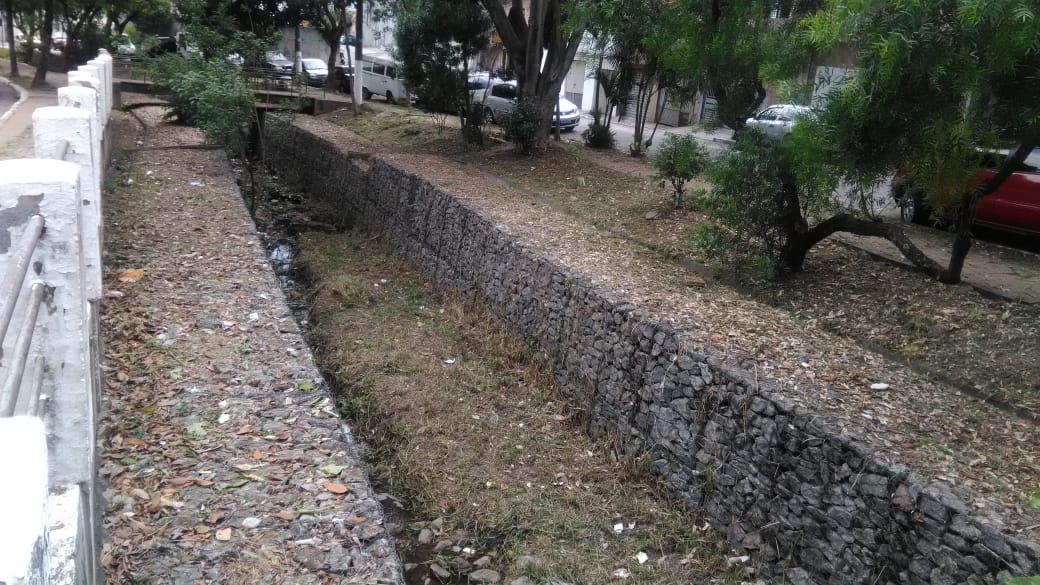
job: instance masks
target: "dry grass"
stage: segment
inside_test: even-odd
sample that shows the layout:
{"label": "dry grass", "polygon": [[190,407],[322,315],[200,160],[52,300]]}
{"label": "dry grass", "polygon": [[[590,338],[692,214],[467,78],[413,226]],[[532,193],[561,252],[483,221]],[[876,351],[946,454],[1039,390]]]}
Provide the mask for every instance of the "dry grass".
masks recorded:
{"label": "dry grass", "polygon": [[[554,578],[581,583],[606,583],[615,580],[611,573],[622,568],[632,572],[630,583],[737,583],[742,575],[724,566],[725,548],[718,536],[661,493],[644,470],[644,462],[620,458],[607,443],[593,444],[583,432],[580,413],[555,396],[548,363],[501,326],[464,311],[456,302],[440,303],[414,270],[390,254],[379,244],[350,234],[332,235],[308,234],[301,239],[300,261],[317,285],[313,306],[313,342],[322,365],[345,389],[339,400],[373,450],[370,459],[377,475],[409,500],[417,514],[425,519],[446,518],[446,533],[462,532],[472,548],[494,555],[494,565],[508,576],[519,576],[513,561],[522,554],[536,557],[541,562],[523,571],[541,582]],[[636,526],[615,535],[613,527],[618,521]],[[633,557],[642,550],[651,560],[641,566]]]}

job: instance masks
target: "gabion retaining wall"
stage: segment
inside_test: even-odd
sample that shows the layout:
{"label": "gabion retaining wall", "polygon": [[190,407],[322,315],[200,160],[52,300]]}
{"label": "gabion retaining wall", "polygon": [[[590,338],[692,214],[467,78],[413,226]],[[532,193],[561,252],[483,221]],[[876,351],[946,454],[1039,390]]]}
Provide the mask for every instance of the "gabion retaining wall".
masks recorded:
{"label": "gabion retaining wall", "polygon": [[999,532],[991,519],[981,518],[943,482],[923,480],[907,468],[873,459],[864,445],[833,428],[808,409],[790,404],[743,370],[725,366],[715,357],[685,349],[697,346],[689,336],[627,302],[622,295],[595,287],[481,216],[477,205],[428,182],[410,165],[367,154],[342,132],[309,120],[304,120],[268,141],[269,158],[286,178],[336,210],[332,221],[345,227],[356,223],[387,238],[408,259],[427,271],[443,293],[460,296],[506,320],[555,358],[555,379],[569,399],[588,406],[592,437],[616,436],[630,454],[649,453],[653,470],[674,488],[688,508],[701,511],[726,531],[732,544],[753,554],[778,581],[797,584],[992,584],[1012,576],[1040,574],[1040,545]]}

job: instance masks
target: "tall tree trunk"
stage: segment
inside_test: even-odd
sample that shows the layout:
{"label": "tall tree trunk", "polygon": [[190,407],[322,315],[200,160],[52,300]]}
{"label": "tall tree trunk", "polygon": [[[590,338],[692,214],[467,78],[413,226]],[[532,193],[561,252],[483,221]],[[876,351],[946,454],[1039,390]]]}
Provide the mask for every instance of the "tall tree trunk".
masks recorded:
{"label": "tall tree trunk", "polygon": [[12,77],[18,77],[19,75],[17,56],[17,43],[14,37],[14,28],[13,24],[14,18],[14,13],[13,0],[5,0],[4,10],[5,14],[4,24],[5,28],[5,34],[8,40],[9,55]]}
{"label": "tall tree trunk", "polygon": [[53,33],[54,9],[54,0],[44,0],[44,15],[41,33],[42,49],[41,59],[33,80],[31,84],[31,88],[37,88],[45,85]]}

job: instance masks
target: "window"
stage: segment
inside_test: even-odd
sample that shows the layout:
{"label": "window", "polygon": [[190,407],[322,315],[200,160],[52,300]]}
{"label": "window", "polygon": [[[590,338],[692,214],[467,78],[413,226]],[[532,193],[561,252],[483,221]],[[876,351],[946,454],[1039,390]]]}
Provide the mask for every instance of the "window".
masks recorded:
{"label": "window", "polygon": [[389,66],[387,67],[386,68],[386,74],[389,78],[394,79],[396,79],[396,71],[395,67],[391,67]]}
{"label": "window", "polygon": [[500,84],[494,86],[491,91],[491,96],[511,100],[516,98],[516,87],[510,84]]}
{"label": "window", "polygon": [[372,65],[369,63],[364,63],[363,67],[363,71],[367,73],[371,73],[373,70]]}
{"label": "window", "polygon": [[755,117],[757,120],[768,121],[776,121],[781,110],[777,107],[770,107],[763,111]]}

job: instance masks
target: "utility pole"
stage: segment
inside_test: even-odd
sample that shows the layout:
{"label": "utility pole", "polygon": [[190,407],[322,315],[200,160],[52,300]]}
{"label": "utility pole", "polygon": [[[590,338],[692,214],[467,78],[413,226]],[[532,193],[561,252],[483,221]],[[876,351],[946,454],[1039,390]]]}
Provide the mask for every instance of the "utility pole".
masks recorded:
{"label": "utility pole", "polygon": [[356,7],[357,7],[355,20],[356,28],[356,40],[355,59],[353,71],[352,93],[353,109],[355,115],[360,114],[360,105],[362,104],[363,70],[362,60],[363,58],[363,12],[364,0],[356,0]]}

